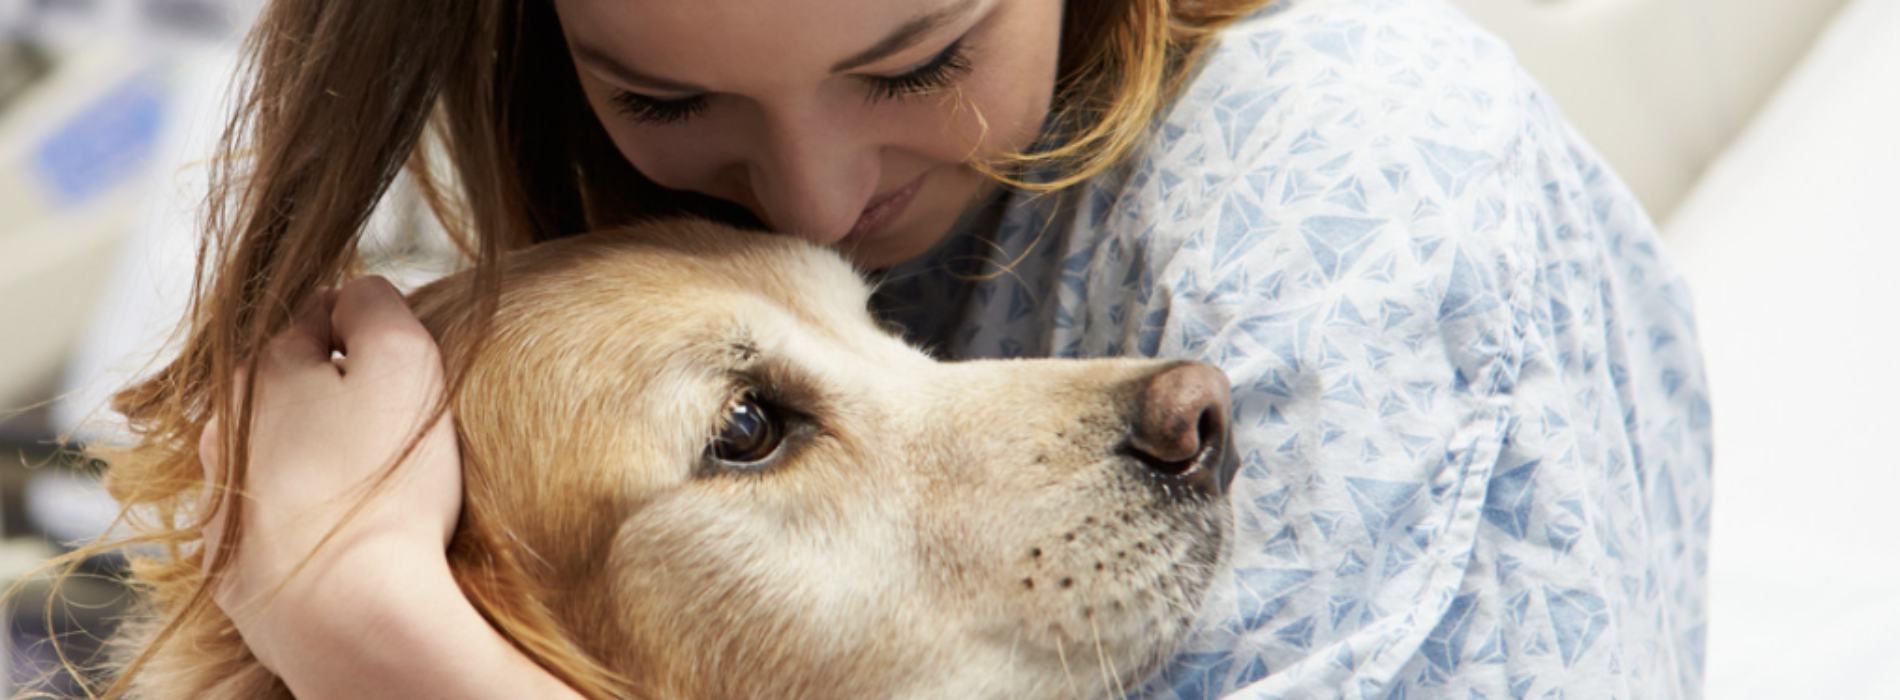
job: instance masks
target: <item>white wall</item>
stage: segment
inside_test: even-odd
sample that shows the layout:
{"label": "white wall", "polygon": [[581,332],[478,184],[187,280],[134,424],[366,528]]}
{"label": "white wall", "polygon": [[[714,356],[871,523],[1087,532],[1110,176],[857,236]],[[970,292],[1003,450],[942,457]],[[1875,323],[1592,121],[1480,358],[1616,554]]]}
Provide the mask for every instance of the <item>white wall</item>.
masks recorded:
{"label": "white wall", "polygon": [[1568,116],[1617,169],[1659,221],[1666,220],[1714,155],[1731,141],[1801,57],[1825,22],[1844,4],[1844,0],[1450,0],[1475,19],[1504,37],[1533,75],[1549,89]]}

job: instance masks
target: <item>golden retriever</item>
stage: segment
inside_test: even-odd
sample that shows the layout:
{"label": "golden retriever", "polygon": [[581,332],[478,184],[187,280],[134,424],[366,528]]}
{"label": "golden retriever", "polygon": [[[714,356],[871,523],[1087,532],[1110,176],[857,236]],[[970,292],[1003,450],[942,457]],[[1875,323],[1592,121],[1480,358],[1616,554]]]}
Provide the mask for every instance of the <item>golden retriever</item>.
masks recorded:
{"label": "golden retriever", "polygon": [[[413,294],[412,303],[451,363],[480,348],[455,407],[466,472],[466,508],[451,555],[459,580],[505,635],[542,619],[567,648],[626,680],[613,694],[655,699],[934,698],[1091,698],[1130,690],[1172,653],[1221,557],[1235,459],[1227,443],[1228,390],[1224,376],[1207,364],[1134,360],[938,362],[881,329],[866,308],[870,289],[834,254],[785,237],[740,233],[693,221],[590,234],[539,246],[506,259],[500,305],[486,342],[471,344],[475,303],[470,276],[451,277]],[[182,628],[133,680],[134,696],[167,698],[288,697],[223,621]],[[126,647],[145,645],[167,611],[161,603],[148,623],[128,626]],[[153,600],[176,600],[193,581],[145,581]]]}

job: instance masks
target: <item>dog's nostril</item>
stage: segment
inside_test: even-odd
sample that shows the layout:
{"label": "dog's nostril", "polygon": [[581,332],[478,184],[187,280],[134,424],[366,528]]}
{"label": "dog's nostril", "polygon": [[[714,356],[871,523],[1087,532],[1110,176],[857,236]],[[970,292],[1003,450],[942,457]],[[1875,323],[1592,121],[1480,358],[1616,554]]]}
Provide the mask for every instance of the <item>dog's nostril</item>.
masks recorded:
{"label": "dog's nostril", "polygon": [[1169,366],[1150,378],[1140,393],[1140,412],[1131,432],[1129,446],[1135,458],[1157,473],[1182,479],[1191,486],[1211,494],[1222,493],[1232,475],[1222,465],[1227,438],[1227,424],[1231,401],[1226,375],[1211,365],[1198,362],[1181,362]]}
{"label": "dog's nostril", "polygon": [[1207,450],[1218,449],[1221,437],[1220,420],[1211,409],[1203,412],[1193,424],[1193,429],[1185,429],[1186,422],[1170,427],[1165,439],[1145,439],[1139,431],[1132,437],[1130,445],[1133,456],[1152,470],[1172,476],[1181,476],[1193,470],[1204,461]]}

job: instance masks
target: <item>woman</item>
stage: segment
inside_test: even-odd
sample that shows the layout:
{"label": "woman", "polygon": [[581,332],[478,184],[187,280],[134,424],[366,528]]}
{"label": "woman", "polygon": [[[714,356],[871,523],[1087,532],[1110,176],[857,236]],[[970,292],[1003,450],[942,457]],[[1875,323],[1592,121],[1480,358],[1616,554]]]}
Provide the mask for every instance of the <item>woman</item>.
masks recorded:
{"label": "woman", "polygon": [[[114,469],[169,478],[176,488],[126,496],[168,514],[210,512],[209,593],[260,657],[302,697],[604,695],[609,680],[530,639],[523,654],[492,631],[448,576],[443,550],[459,509],[459,466],[441,405],[458,384],[391,288],[370,280],[320,292],[351,265],[351,241],[388,182],[406,163],[483,271],[504,250],[649,215],[708,215],[831,245],[862,266],[884,270],[880,308],[946,357],[1146,355],[1208,359],[1235,382],[1237,546],[1189,648],[1143,693],[1153,697],[1663,697],[1698,695],[1709,484],[1708,416],[1685,290],[1660,253],[1647,216],[1495,41],[1431,0],[1168,2],[1161,0],[831,0],[765,4],[718,0],[277,1],[255,34],[257,78],[228,142],[230,171],[212,199],[217,242],[183,356],[119,404],[166,458]],[[405,461],[360,513],[339,499],[400,451]],[[457,185],[441,186],[416,144],[438,138]],[[205,615],[205,595],[168,608]],[[187,543],[200,533],[190,526],[159,534]],[[395,374],[414,378],[395,387],[361,379]],[[190,511],[200,493],[222,507]],[[167,574],[197,575],[189,560]]]}

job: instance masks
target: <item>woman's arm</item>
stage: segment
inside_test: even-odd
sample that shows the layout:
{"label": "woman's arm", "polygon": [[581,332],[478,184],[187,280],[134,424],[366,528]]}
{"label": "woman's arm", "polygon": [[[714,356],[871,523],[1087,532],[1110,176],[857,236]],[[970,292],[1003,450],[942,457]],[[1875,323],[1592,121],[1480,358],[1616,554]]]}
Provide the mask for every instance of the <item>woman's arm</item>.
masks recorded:
{"label": "woman's arm", "polygon": [[[271,341],[259,360],[241,548],[212,595],[231,618],[255,655],[301,698],[522,697],[580,697],[515,649],[482,618],[451,577],[445,551],[461,506],[461,464],[451,421],[445,413],[427,427],[420,442],[392,474],[389,467],[437,406],[445,386],[440,352],[394,288],[381,278],[365,278],[318,296],[301,309],[293,326]],[[209,480],[221,469],[219,425],[214,422],[200,446]],[[205,542],[217,542],[224,524],[222,510],[206,528]]]}

